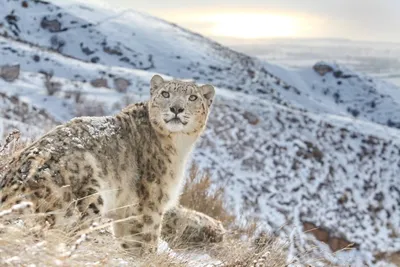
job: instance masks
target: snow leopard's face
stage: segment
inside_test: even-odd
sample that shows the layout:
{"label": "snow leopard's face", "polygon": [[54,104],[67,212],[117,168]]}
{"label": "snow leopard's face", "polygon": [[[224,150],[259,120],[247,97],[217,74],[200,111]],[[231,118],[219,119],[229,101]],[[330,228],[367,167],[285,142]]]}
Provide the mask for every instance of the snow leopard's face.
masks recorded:
{"label": "snow leopard's face", "polygon": [[209,85],[198,86],[194,83],[179,81],[164,81],[160,75],[154,75],[151,81],[151,98],[149,108],[149,113],[152,124],[155,128],[164,133],[175,133],[179,132],[187,134],[195,134],[200,132],[204,129],[208,116],[210,107],[214,97],[215,91],[213,86]]}

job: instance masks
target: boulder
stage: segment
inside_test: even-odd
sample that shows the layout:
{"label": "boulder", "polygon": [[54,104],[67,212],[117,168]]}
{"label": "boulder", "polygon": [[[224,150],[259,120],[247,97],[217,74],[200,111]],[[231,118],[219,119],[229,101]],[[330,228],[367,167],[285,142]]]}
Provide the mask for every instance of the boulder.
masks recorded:
{"label": "boulder", "polygon": [[8,82],[12,82],[16,80],[19,76],[20,72],[20,65],[18,64],[14,65],[5,65],[0,67],[0,77],[4,80]]}
{"label": "boulder", "polygon": [[243,115],[244,118],[252,125],[257,125],[259,122],[259,118],[254,114],[250,112],[246,111]]}
{"label": "boulder", "polygon": [[329,231],[318,227],[314,224],[310,222],[304,222],[303,225],[303,230],[308,233],[310,233],[314,235],[316,239],[327,244],[330,248],[332,252],[334,252],[347,248],[353,248],[357,246],[353,243],[350,242],[344,238],[336,236],[331,235]]}
{"label": "boulder", "polygon": [[115,78],[114,81],[114,86],[117,91],[122,93],[126,93],[127,89],[131,84],[132,83],[128,80],[123,78]]}
{"label": "boulder", "polygon": [[49,20],[45,17],[44,16],[40,24],[41,28],[42,28],[49,31],[50,32],[60,32],[61,30],[61,21],[60,23],[57,19]]}
{"label": "boulder", "polygon": [[314,71],[316,71],[319,75],[324,76],[325,74],[333,71],[333,67],[328,64],[324,62],[317,62],[313,67]]}
{"label": "boulder", "polygon": [[223,242],[226,231],[221,222],[203,213],[178,205],[170,210],[164,215],[161,234],[164,239],[174,248],[178,248],[181,246],[194,247],[198,247],[209,244]]}
{"label": "boulder", "polygon": [[97,78],[99,79],[95,79],[90,82],[90,84],[94,87],[99,88],[101,87],[108,88],[108,83],[107,79],[103,78]]}

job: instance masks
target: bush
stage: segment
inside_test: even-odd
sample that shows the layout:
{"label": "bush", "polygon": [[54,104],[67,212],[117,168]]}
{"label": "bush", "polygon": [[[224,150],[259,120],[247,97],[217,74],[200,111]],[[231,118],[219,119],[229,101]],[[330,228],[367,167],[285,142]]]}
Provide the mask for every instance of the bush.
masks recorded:
{"label": "bush", "polygon": [[190,168],[187,179],[183,191],[183,193],[180,198],[180,204],[188,208],[201,212],[221,221],[225,227],[229,227],[236,219],[234,215],[227,211],[224,202],[224,189],[220,187],[211,194],[210,191],[212,183],[211,178],[209,172],[200,173],[198,166],[193,163]]}

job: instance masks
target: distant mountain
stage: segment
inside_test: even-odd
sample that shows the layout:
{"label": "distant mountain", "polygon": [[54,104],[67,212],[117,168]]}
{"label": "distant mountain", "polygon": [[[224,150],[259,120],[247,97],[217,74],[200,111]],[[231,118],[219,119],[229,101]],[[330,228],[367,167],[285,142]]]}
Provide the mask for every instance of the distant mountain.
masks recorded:
{"label": "distant mountain", "polygon": [[392,84],[350,70],[346,67],[332,62],[318,62],[311,68],[301,68],[290,72],[286,69],[270,65],[268,69],[275,75],[279,77],[287,77],[283,80],[288,83],[301,90],[302,94],[323,106],[315,108],[323,112],[356,118],[360,120],[369,121],[399,129],[400,127],[400,88]]}

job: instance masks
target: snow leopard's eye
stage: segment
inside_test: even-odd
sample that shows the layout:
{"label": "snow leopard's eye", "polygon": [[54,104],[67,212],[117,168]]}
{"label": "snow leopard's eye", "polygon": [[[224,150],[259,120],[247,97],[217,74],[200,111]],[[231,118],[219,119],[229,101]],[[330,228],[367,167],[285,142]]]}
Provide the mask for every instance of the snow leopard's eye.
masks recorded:
{"label": "snow leopard's eye", "polygon": [[195,101],[198,97],[195,95],[190,95],[189,100],[191,101]]}
{"label": "snow leopard's eye", "polygon": [[169,98],[170,96],[169,92],[164,91],[161,93],[164,98]]}

